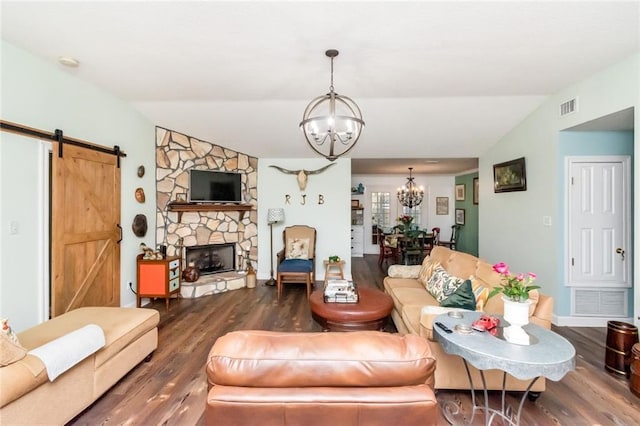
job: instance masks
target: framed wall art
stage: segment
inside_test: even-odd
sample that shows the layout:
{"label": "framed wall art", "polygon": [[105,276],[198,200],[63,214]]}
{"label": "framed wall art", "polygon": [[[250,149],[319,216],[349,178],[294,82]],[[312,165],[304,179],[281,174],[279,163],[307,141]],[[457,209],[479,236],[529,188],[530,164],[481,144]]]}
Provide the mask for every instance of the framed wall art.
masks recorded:
{"label": "framed wall art", "polygon": [[494,172],[494,192],[497,193],[501,192],[526,191],[526,181],[525,158],[522,157],[517,159],[502,163],[496,164],[493,166]]}
{"label": "framed wall art", "polygon": [[478,203],[479,205],[479,178],[473,178],[473,204],[477,205]]}
{"label": "framed wall art", "polygon": [[465,200],[466,192],[466,185],[464,184],[457,184],[455,187],[455,200],[458,201],[463,201]]}
{"label": "framed wall art", "polygon": [[448,215],[449,213],[449,197],[436,197],[436,215]]}
{"label": "framed wall art", "polygon": [[464,225],[465,223],[465,209],[460,208],[456,208],[455,211],[455,223],[458,225]]}

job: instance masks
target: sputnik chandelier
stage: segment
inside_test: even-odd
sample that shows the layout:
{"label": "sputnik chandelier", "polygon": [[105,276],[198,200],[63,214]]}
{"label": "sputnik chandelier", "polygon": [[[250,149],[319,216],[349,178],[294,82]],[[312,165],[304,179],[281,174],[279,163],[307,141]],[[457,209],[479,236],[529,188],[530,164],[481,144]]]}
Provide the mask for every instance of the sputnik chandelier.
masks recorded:
{"label": "sputnik chandelier", "polygon": [[407,183],[397,190],[397,195],[398,199],[401,204],[406,207],[411,208],[418,205],[423,201],[424,191],[422,186],[419,187],[415,184],[414,179],[412,176],[412,167],[409,167],[409,176],[407,179]]}
{"label": "sputnik chandelier", "polygon": [[326,56],[331,59],[331,81],[330,90],[328,94],[314,98],[306,107],[300,126],[308,143],[315,152],[331,161],[335,160],[348,152],[354,147],[360,136],[365,123],[362,119],[362,114],[357,104],[351,99],[345,96],[341,96],[334,92],[333,79],[333,59],[340,54],[338,50],[332,49],[325,52]]}

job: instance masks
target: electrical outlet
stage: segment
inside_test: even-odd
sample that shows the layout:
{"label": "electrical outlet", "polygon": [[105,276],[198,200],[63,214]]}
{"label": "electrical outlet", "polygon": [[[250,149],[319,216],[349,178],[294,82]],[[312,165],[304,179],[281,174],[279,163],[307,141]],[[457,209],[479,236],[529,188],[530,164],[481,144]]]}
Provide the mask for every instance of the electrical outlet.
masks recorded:
{"label": "electrical outlet", "polygon": [[551,216],[543,216],[543,225],[546,226],[550,226],[552,225],[552,221]]}
{"label": "electrical outlet", "polygon": [[10,224],[10,235],[17,235],[19,232],[19,222],[17,221],[11,221]]}

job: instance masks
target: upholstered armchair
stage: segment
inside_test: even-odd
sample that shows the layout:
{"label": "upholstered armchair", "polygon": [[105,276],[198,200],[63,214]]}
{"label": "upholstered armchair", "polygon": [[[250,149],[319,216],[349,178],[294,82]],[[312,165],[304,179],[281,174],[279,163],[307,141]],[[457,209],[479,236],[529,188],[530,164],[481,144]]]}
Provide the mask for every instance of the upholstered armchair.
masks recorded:
{"label": "upholstered armchair", "polygon": [[277,255],[277,297],[279,302],[281,297],[283,284],[289,282],[306,283],[307,289],[307,297],[309,297],[315,281],[315,255],[316,233],[316,229],[305,225],[293,225],[285,228],[283,232],[283,243],[284,247]]}

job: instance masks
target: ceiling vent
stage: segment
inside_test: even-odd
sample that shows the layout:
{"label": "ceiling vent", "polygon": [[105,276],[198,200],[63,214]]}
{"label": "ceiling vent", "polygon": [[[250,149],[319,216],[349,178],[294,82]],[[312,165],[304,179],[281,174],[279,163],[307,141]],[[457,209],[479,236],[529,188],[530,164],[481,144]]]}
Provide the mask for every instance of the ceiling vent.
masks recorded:
{"label": "ceiling vent", "polygon": [[577,111],[578,103],[578,97],[571,99],[561,104],[560,105],[560,117],[563,117],[573,113]]}

